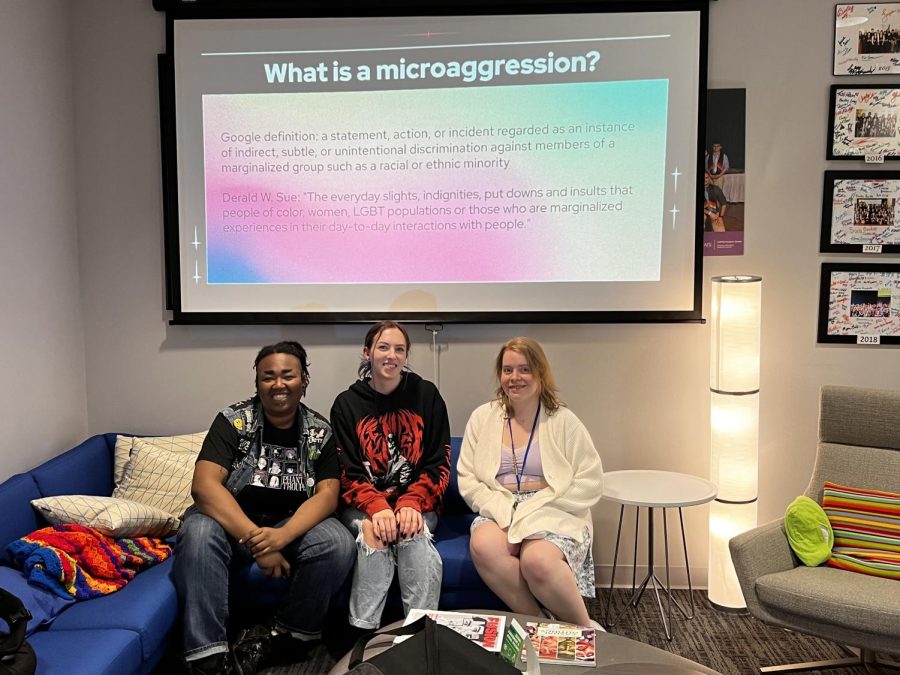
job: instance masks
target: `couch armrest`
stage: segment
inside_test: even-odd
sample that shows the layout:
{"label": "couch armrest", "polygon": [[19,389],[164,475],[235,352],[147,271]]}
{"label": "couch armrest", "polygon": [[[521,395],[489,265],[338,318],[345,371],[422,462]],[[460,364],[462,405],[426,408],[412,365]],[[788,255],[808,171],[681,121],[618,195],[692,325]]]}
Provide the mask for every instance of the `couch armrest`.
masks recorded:
{"label": "couch armrest", "polygon": [[778,519],[736,536],[729,541],[729,547],[732,559],[748,609],[752,615],[764,621],[768,620],[768,613],[761,607],[755,588],[756,579],[767,574],[791,570],[799,564],[790,547],[783,525],[783,519]]}

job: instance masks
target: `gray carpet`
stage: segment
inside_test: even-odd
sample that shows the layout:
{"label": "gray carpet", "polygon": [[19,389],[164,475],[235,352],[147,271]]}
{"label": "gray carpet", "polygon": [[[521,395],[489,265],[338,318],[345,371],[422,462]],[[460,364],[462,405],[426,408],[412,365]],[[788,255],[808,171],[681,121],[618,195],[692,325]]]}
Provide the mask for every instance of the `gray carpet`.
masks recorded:
{"label": "gray carpet", "polygon": [[[845,657],[841,648],[831,643],[782,630],[770,628],[746,614],[720,613],[707,603],[705,591],[694,591],[695,617],[689,621],[680,618],[674,619],[674,635],[671,643],[665,639],[661,621],[654,598],[646,593],[638,607],[626,611],[612,631],[616,633],[671,652],[709,667],[725,675],[749,675],[757,672],[760,666]],[[263,671],[268,675],[318,675],[327,673],[336,661],[323,645],[312,652],[306,662],[287,667],[274,668]],[[600,599],[592,602],[589,609],[594,618],[600,619],[606,598],[606,591],[600,591]],[[810,672],[832,675],[859,675],[866,671],[861,668]],[[613,602],[620,606],[626,601],[628,592],[616,589],[613,595]],[[689,601],[688,590],[679,590],[675,596],[686,607]],[[673,615],[678,615],[673,606]]]}

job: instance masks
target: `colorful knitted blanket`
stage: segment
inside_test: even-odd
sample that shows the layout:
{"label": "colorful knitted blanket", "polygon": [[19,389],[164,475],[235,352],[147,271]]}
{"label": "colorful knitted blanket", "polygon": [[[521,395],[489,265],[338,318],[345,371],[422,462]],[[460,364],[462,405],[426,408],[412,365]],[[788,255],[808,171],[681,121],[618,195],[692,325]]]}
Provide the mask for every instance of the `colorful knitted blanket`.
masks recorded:
{"label": "colorful knitted blanket", "polygon": [[35,531],[7,545],[7,551],[29,581],[64,598],[86,599],[109,594],[121,588],[141,570],[163,561],[172,554],[172,547],[163,540],[149,537],[112,539],[91,528],[73,524],[60,524]]}

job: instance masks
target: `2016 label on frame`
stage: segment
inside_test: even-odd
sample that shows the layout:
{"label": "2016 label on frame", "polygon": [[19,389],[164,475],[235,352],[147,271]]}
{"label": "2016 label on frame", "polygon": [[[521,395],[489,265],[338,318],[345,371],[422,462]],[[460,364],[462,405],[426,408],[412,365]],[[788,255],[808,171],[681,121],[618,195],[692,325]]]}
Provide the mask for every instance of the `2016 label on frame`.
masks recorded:
{"label": "2016 label on frame", "polygon": [[827,152],[827,159],[853,159],[879,163],[900,158],[900,137],[898,123],[900,119],[900,88],[886,85],[864,84],[854,86],[832,85],[830,92],[830,137]]}

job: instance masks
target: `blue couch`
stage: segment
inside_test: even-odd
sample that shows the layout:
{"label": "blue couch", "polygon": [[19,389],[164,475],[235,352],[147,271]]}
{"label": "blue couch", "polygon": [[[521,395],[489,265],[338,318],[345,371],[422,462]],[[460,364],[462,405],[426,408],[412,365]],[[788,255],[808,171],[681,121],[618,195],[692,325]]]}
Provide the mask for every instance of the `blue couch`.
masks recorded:
{"label": "blue couch", "polygon": [[[92,675],[117,675],[150,673],[177,641],[177,599],[171,576],[173,562],[171,558],[163,563],[141,573],[121,590],[108,596],[67,604],[47,626],[43,626],[27,639],[37,653],[39,674]],[[0,546],[47,525],[29,504],[32,499],[66,494],[111,495],[113,488],[113,462],[116,434],[109,433],[95,436],[28,472],[12,476],[0,485]],[[469,556],[469,525],[474,517],[459,495],[454,470],[445,500],[444,513],[435,536],[435,544],[444,561],[443,582],[440,604],[441,609],[484,608],[503,608],[502,603],[481,581]],[[267,578],[254,566],[237,579],[231,597],[235,603],[274,604],[284,590],[284,582]],[[24,586],[12,583],[15,576],[10,569],[0,569],[0,586],[20,595]],[[455,437],[452,444],[454,468],[461,441]],[[4,555],[0,567],[10,565]]]}

